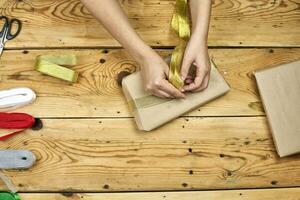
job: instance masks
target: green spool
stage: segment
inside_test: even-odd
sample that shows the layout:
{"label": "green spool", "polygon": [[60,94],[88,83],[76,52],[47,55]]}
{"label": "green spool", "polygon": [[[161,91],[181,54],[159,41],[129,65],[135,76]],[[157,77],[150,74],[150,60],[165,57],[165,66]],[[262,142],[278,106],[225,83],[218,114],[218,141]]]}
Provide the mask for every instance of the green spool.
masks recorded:
{"label": "green spool", "polygon": [[16,193],[6,192],[0,192],[0,200],[20,200],[20,196]]}

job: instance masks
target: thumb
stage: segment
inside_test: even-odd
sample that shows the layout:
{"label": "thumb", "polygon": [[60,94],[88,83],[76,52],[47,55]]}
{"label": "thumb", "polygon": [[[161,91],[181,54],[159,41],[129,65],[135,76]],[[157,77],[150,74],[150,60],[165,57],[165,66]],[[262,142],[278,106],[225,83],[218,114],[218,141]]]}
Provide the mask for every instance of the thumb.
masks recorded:
{"label": "thumb", "polygon": [[181,77],[184,81],[188,75],[191,64],[192,64],[192,60],[188,59],[189,58],[184,57],[182,62],[181,71]]}

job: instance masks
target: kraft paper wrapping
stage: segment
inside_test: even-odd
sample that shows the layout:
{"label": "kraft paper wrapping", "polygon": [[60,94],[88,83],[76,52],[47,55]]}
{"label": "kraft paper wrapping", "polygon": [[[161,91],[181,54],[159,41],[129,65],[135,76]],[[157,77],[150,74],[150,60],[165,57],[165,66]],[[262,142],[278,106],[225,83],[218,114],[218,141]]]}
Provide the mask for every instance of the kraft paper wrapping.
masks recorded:
{"label": "kraft paper wrapping", "polygon": [[153,96],[146,92],[143,87],[143,81],[140,72],[135,73],[128,76],[123,79],[122,84],[123,92],[126,98],[136,122],[137,125],[140,130],[150,131],[180,116],[185,113],[194,109],[224,94],[230,90],[229,86],[221,75],[212,63],[211,75],[209,85],[205,90],[197,93],[191,93],[187,94],[186,99],[162,99],[158,97]]}
{"label": "kraft paper wrapping", "polygon": [[261,97],[265,110],[273,137],[278,154],[281,157],[292,155],[300,152],[300,60],[294,62],[288,63],[273,67],[256,71],[255,75]]}

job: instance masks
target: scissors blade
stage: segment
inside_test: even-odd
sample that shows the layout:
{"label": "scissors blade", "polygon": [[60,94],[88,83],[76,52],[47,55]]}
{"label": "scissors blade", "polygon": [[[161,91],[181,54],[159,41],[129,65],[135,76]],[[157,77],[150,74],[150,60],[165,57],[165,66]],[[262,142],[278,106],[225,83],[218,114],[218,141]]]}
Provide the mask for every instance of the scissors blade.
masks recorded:
{"label": "scissors blade", "polygon": [[4,31],[2,37],[0,39],[0,58],[2,54],[2,53],[4,49],[4,46],[7,41],[6,36],[7,38],[7,28],[4,28]]}
{"label": "scissors blade", "polygon": [[0,44],[0,57],[1,57],[4,47],[4,45],[2,44]]}

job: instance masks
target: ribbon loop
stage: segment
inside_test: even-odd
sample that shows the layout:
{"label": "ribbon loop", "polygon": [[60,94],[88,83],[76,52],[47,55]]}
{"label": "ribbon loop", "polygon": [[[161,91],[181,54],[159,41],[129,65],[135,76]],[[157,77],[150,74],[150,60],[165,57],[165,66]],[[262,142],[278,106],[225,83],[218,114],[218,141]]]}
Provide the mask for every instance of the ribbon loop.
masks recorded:
{"label": "ribbon loop", "polygon": [[30,151],[26,150],[0,150],[0,169],[27,169],[31,167],[35,163],[36,159],[35,155]]}
{"label": "ribbon loop", "polygon": [[35,68],[38,71],[44,74],[61,79],[66,81],[73,82],[71,83],[77,82],[78,77],[78,73],[77,72],[73,70],[62,66],[74,66],[76,63],[76,57],[77,56],[69,54],[71,55],[41,55],[37,57],[37,60]]}
{"label": "ribbon loop", "polygon": [[179,45],[175,48],[172,54],[170,65],[169,77],[169,82],[179,89],[183,87],[184,85],[184,80],[182,80],[180,74],[181,66],[186,45],[190,37],[190,21],[188,5],[187,0],[176,0],[175,11],[173,15],[172,21],[171,24],[172,28],[178,35],[180,39]]}
{"label": "ribbon loop", "polygon": [[6,140],[7,139],[12,136],[23,131],[24,130],[33,126],[35,122],[35,118],[30,115],[23,113],[0,113],[0,128],[7,129],[22,129],[12,133],[1,136],[0,137],[0,141]]}
{"label": "ribbon loop", "polygon": [[6,111],[18,108],[26,105],[31,103],[36,99],[36,95],[34,91],[29,88],[12,88],[14,89],[4,90],[0,91],[0,108],[2,111]]}
{"label": "ribbon loop", "polygon": [[[32,166],[36,160],[36,158],[34,154],[30,151],[26,150],[0,150],[0,169],[27,169],[31,167],[33,167]],[[0,172],[0,180],[2,180],[5,184],[9,191],[8,192],[2,191],[4,192],[0,192],[0,200],[20,200],[20,197],[18,193],[16,188],[11,181],[4,173]]]}

